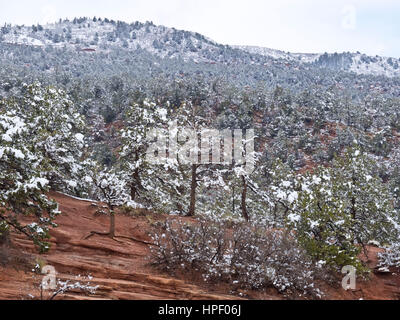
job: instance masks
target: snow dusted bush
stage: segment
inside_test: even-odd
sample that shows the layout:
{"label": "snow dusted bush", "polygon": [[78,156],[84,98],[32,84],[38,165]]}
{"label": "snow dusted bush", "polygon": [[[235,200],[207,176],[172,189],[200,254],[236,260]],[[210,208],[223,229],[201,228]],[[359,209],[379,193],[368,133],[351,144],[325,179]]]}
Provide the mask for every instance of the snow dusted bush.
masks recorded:
{"label": "snow dusted bush", "polygon": [[287,295],[297,294],[321,297],[321,292],[315,286],[314,282],[322,276],[322,266],[311,261],[304,250],[300,248],[293,237],[283,231],[269,229],[265,226],[245,223],[231,223],[230,227],[225,221],[213,221],[203,219],[193,223],[185,223],[179,220],[168,220],[161,225],[159,230],[152,235],[155,245],[152,249],[152,261],[168,272],[174,272],[178,270],[191,270],[200,272],[204,280],[210,282],[228,282],[237,288],[258,289],[273,287]]}
{"label": "snow dusted bush", "polygon": [[132,201],[128,191],[127,180],[126,176],[124,172],[108,168],[104,168],[100,166],[93,166],[91,174],[91,193],[93,197],[106,204],[96,212],[103,214],[108,214],[110,217],[110,225],[109,232],[102,232],[92,231],[86,238],[90,237],[95,234],[102,235],[107,235],[112,238],[116,238],[115,231],[115,220],[116,208],[120,206],[131,207],[136,207],[136,203]]}
{"label": "snow dusted bush", "polygon": [[[63,299],[63,295],[70,293],[78,293],[86,295],[95,295],[97,290],[100,286],[91,284],[92,276],[83,276],[75,276],[75,280],[64,280],[56,278],[53,280],[44,278],[40,275],[40,283],[34,285],[34,289],[38,291],[38,293],[33,292],[28,294],[29,299],[36,300],[53,300],[57,298],[61,300]],[[41,274],[41,268],[38,264],[35,269],[37,273]]]}
{"label": "snow dusted bush", "polygon": [[285,216],[287,228],[294,231],[297,239],[315,261],[323,261],[332,269],[337,270],[346,265],[353,265],[360,273],[367,270],[358,257],[360,252],[371,241],[377,241],[383,244],[389,244],[397,238],[399,219],[386,185],[381,180],[374,172],[372,160],[356,148],[347,150],[343,157],[334,159],[331,168],[320,167],[309,173],[282,181],[277,185],[271,187],[272,193],[271,197],[285,209]]}
{"label": "snow dusted bush", "polygon": [[383,252],[378,254],[379,263],[378,266],[381,270],[388,270],[389,267],[400,267],[400,243],[395,243],[388,248]]}
{"label": "snow dusted bush", "polygon": [[69,292],[79,291],[86,294],[91,295],[89,294],[94,295],[99,286],[98,285],[94,286],[90,285],[90,281],[85,284],[78,281],[72,283],[68,280],[64,281],[58,280],[57,283],[57,287],[47,300],[52,300],[56,298],[57,296],[65,294]]}

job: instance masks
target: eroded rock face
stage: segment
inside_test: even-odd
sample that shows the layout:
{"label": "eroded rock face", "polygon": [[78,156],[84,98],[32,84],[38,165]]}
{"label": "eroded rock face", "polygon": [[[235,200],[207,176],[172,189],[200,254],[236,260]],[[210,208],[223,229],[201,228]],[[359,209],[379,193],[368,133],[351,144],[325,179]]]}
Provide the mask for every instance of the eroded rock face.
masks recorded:
{"label": "eroded rock face", "polygon": [[[75,290],[59,296],[55,299],[211,299],[238,299],[237,296],[228,295],[229,287],[222,285],[207,286],[202,284],[193,284],[191,279],[176,279],[161,273],[148,264],[149,248],[144,242],[152,241],[146,233],[151,229],[148,220],[145,216],[130,217],[119,214],[116,219],[116,234],[133,237],[141,241],[133,241],[126,239],[113,240],[109,238],[95,235],[87,240],[83,239],[92,231],[108,231],[109,217],[95,215],[96,209],[90,202],[74,199],[58,193],[52,193],[49,195],[59,203],[62,214],[57,219],[58,228],[51,231],[52,239],[52,247],[49,253],[42,255],[37,255],[31,242],[20,235],[12,235],[14,250],[21,249],[26,253],[18,264],[20,270],[16,270],[10,263],[7,267],[0,266],[0,299],[40,299],[39,285],[43,276],[32,272],[35,263],[53,265],[58,273],[57,278],[64,280],[79,281],[86,284],[89,280],[92,286],[99,286],[95,294],[91,295]],[[326,294],[325,299],[400,299],[400,276],[391,272],[383,274],[371,274],[370,281],[358,281],[356,290],[344,291],[340,285],[323,285],[322,289]],[[280,299],[284,298],[273,290],[265,292],[242,291],[242,295],[255,299]],[[370,247],[369,263],[372,268],[376,265],[378,248]],[[49,297],[45,291],[43,297]]]}

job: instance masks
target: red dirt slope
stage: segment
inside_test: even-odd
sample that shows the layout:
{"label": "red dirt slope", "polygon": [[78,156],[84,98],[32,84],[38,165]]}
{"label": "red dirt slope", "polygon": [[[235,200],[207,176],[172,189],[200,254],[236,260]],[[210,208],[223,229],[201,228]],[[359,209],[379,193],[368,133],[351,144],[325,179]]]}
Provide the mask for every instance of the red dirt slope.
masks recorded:
{"label": "red dirt slope", "polygon": [[[239,298],[228,294],[229,290],[223,285],[211,287],[201,283],[194,284],[193,280],[175,279],[161,273],[148,264],[149,249],[147,244],[123,239],[121,243],[108,238],[95,235],[89,239],[82,240],[91,231],[108,231],[108,216],[95,216],[96,209],[90,202],[74,199],[58,193],[52,193],[49,195],[58,202],[62,213],[56,220],[58,227],[51,231],[52,239],[52,247],[49,253],[42,255],[36,254],[31,243],[21,235],[13,235],[13,245],[18,248],[37,257],[41,264],[46,264],[54,266],[60,279],[77,279],[85,283],[83,277],[90,275],[90,284],[99,286],[94,296],[75,291],[57,297],[57,299],[235,299]],[[391,274],[372,274],[371,281],[357,283],[357,290],[347,292],[340,288],[340,284],[335,288],[324,286],[323,290],[327,294],[326,299],[400,299],[400,276]],[[41,276],[29,271],[16,270],[10,266],[4,268],[0,267],[0,299],[36,299],[40,297],[38,286]],[[124,235],[134,237],[141,240],[150,241],[147,234],[150,228],[150,221],[157,218],[143,215],[134,216],[118,215],[116,219],[116,231],[118,235]],[[246,297],[258,299],[280,299],[284,297],[271,290],[267,293],[251,292],[242,292]],[[371,248],[371,265],[376,264],[376,248]]]}

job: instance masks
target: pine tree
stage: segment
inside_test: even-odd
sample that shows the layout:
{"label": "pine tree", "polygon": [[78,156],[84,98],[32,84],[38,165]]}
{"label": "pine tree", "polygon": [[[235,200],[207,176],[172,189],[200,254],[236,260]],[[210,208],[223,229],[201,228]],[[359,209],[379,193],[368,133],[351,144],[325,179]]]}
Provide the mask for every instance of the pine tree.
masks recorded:
{"label": "pine tree", "polygon": [[[84,144],[83,135],[78,131],[83,125],[83,121],[63,92],[52,88],[44,88],[38,83],[25,87],[25,95],[19,100],[14,99],[4,100],[0,102],[0,155],[1,161],[0,208],[1,230],[13,229],[26,235],[43,251],[48,250],[49,227],[54,226],[53,221],[58,213],[57,204],[46,196],[46,192],[52,187],[61,190],[76,190],[85,183],[85,172],[84,167],[80,162]],[[22,215],[33,217],[35,221],[28,224],[23,222]]]}
{"label": "pine tree", "polygon": [[121,171],[118,173],[112,169],[103,169],[100,167],[96,167],[92,169],[92,178],[94,190],[94,193],[98,199],[106,204],[108,213],[110,217],[109,232],[103,232],[93,231],[84,239],[87,239],[95,234],[100,235],[108,236],[113,239],[116,237],[115,224],[115,220],[116,208],[129,202],[130,198],[127,189],[124,175]]}
{"label": "pine tree", "polygon": [[369,241],[375,241],[385,245],[398,237],[399,216],[394,207],[388,188],[374,172],[374,163],[357,148],[349,148],[342,157],[336,157],[331,168],[319,168],[313,172],[289,181],[283,181],[275,191],[275,199],[285,207],[287,225],[296,232],[299,241],[315,259],[323,261],[332,267],[337,267],[347,265],[353,265],[360,271],[364,269],[357,256],[363,248],[366,255],[365,247]]}
{"label": "pine tree", "polygon": [[152,172],[152,168],[146,159],[147,149],[152,142],[154,138],[151,133],[153,129],[166,125],[166,109],[157,106],[157,104],[145,99],[142,103],[133,103],[126,112],[125,116],[124,127],[121,132],[122,148],[120,158],[122,165],[128,176],[128,184],[130,188],[130,195],[132,200],[149,204],[149,199],[146,195],[145,188],[143,184],[145,179],[151,179]]}

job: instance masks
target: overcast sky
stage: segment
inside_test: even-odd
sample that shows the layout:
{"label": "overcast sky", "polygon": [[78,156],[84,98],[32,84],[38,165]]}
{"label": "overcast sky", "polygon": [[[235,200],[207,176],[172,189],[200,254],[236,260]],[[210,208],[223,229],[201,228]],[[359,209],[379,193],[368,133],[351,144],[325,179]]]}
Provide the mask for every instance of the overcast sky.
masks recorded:
{"label": "overcast sky", "polygon": [[400,57],[400,0],[281,0],[277,1],[255,0],[238,1],[230,0],[106,0],[0,0],[0,24],[9,23],[30,25],[36,23],[54,22],[60,18],[70,18],[82,16],[106,17],[127,22],[140,21],[149,21],[170,27],[198,32],[218,42],[225,44],[255,45],[295,52],[326,52],[359,51],[372,55],[377,54],[387,56]]}

